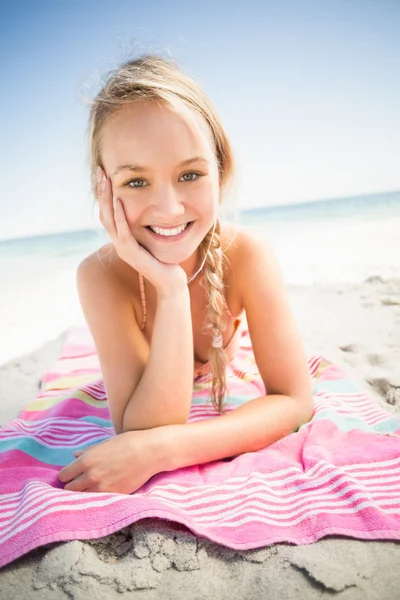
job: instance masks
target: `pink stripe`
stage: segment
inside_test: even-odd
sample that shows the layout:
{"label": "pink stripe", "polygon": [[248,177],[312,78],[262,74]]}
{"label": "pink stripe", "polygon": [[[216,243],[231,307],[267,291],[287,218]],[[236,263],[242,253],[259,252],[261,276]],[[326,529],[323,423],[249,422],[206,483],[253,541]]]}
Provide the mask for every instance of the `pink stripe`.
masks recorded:
{"label": "pink stripe", "polygon": [[108,407],[101,408],[100,406],[94,407],[78,399],[74,399],[68,398],[55,405],[48,409],[39,411],[21,411],[19,415],[20,418],[28,420],[34,420],[53,417],[64,417],[67,413],[69,418],[81,418],[87,416],[94,415],[105,419],[109,419],[109,411]]}
{"label": "pink stripe", "polygon": [[[70,377],[71,373],[60,372],[54,371],[56,372],[46,374],[42,378],[42,383],[47,383],[61,378]],[[98,369],[92,368],[86,369],[76,370],[71,375],[79,376],[87,375],[89,374],[98,375],[99,372]],[[56,387],[52,389],[57,389]]]}
{"label": "pink stripe", "polygon": [[[365,539],[400,539],[400,439],[353,427],[348,431],[341,431],[336,423],[362,421],[366,429],[382,423],[400,435],[400,418],[382,409],[336,365],[317,355],[308,360],[309,375],[319,387],[314,395],[315,411],[313,420],[298,431],[261,450],[226,459],[157,474],[131,495],[73,493],[65,491],[57,476],[61,467],[39,461],[17,449],[0,452],[0,566],[6,564],[32,549],[47,543],[71,539],[92,539],[107,535],[141,519],[151,517],[176,521],[183,524],[196,534],[235,549],[252,549],[283,541],[298,544],[312,543],[327,535],[335,534]],[[65,449],[67,455],[78,444],[87,443],[114,432],[112,427],[106,428],[81,420],[88,415],[110,420],[105,391],[100,369],[92,368],[97,359],[86,328],[76,328],[70,331],[60,358],[42,380],[56,389],[41,391],[37,399],[57,401],[55,406],[41,410],[22,410],[19,417],[1,430],[0,443],[19,444],[21,438],[32,438],[50,449]],[[228,366],[229,394],[243,400],[265,394],[265,388],[254,360],[248,330],[243,333],[238,354]],[[193,395],[201,404],[192,406],[189,421],[214,418],[217,414],[208,399],[208,384],[199,383]],[[71,384],[87,373],[93,374],[93,381],[78,388],[96,400],[93,407],[76,397],[77,387],[57,390],[57,379],[71,376]],[[341,381],[342,393],[333,393],[328,386],[332,380]],[[328,420],[321,411],[338,416],[335,422]],[[237,407],[227,403],[228,411]]]}

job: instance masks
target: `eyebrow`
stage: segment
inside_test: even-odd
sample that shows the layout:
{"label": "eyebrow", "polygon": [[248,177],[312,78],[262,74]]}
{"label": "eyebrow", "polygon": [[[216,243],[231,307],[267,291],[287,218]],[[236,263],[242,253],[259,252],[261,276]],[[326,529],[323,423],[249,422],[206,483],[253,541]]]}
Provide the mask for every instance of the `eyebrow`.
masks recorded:
{"label": "eyebrow", "polygon": [[[117,167],[115,171],[113,173],[114,176],[118,174],[119,172],[124,170],[137,171],[145,171],[148,169],[144,166],[135,165],[129,164],[124,164],[126,165],[121,165]],[[185,166],[197,161],[201,161],[209,163],[209,162],[206,158],[202,157],[198,156],[200,157],[195,157],[187,159],[178,164],[178,166]]]}

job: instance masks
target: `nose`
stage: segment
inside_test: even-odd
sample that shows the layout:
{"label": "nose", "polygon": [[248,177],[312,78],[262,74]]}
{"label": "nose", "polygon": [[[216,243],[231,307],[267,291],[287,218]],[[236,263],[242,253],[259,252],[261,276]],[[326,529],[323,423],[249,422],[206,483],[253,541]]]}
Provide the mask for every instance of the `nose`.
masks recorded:
{"label": "nose", "polygon": [[179,192],[171,185],[162,185],[158,190],[154,190],[151,200],[151,214],[154,221],[163,225],[168,226],[169,224],[174,225],[179,217],[185,213],[185,208],[182,203],[182,199]]}

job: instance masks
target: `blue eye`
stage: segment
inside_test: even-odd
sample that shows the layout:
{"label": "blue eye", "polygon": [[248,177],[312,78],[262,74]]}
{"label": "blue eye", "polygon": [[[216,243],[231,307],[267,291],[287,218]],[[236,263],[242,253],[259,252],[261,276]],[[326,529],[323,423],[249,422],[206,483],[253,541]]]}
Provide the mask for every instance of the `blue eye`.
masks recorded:
{"label": "blue eye", "polygon": [[[139,189],[145,187],[149,184],[146,183],[144,179],[137,178],[135,179],[129,180],[125,185],[129,187]],[[195,176],[194,178],[186,179],[182,180],[185,182],[189,182],[196,181],[199,177],[204,176],[200,173],[194,172],[187,172],[189,173],[185,173],[180,177],[183,178],[187,176]],[[146,184],[144,185],[136,185],[134,184],[138,182],[141,182]]]}
{"label": "blue eye", "polygon": [[189,172],[182,175],[182,177],[184,177],[188,175],[195,175],[196,177],[196,179],[186,179],[183,181],[194,181],[199,177],[202,175],[199,173],[193,172]]}
{"label": "blue eye", "polygon": [[144,180],[142,179],[134,179],[132,180],[128,181],[126,185],[130,186],[128,187],[141,188],[146,186],[140,185],[138,186],[134,185],[132,186],[129,184],[134,183],[139,181],[140,182],[144,182]]}

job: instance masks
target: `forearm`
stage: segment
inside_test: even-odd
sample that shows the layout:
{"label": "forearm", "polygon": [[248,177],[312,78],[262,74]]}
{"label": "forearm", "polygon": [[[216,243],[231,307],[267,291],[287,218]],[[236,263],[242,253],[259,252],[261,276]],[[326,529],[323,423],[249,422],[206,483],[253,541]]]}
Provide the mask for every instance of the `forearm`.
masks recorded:
{"label": "forearm", "polygon": [[142,377],[126,407],[123,422],[123,431],[147,429],[170,424],[186,422],[189,414],[192,396],[194,363],[193,358],[193,339],[189,292],[187,286],[170,296],[158,298],[156,314],[153,329],[149,359]]}
{"label": "forearm", "polygon": [[298,429],[302,424],[306,423],[311,419],[313,412],[312,399],[307,402],[287,396],[279,395],[271,395],[257,398],[248,402],[227,414],[207,420],[161,428],[160,435],[163,444],[162,457],[163,469],[168,471],[187,466],[204,463],[249,452],[253,452],[265,447]]}

